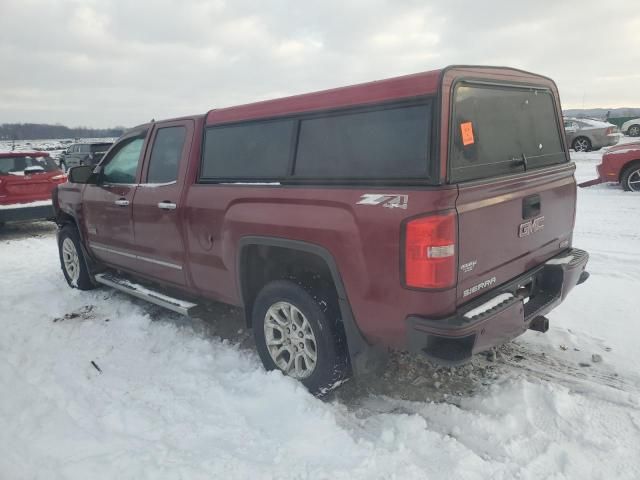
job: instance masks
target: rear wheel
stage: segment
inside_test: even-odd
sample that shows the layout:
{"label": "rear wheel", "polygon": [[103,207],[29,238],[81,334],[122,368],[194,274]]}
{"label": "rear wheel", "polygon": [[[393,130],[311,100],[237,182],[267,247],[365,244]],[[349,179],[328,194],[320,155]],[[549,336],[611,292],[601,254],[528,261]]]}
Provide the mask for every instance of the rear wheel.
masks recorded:
{"label": "rear wheel", "polygon": [[629,136],[633,137],[637,137],[640,136],[640,125],[635,124],[631,126],[630,126],[627,132]]}
{"label": "rear wheel", "polygon": [[58,241],[59,253],[62,271],[69,286],[83,290],[90,290],[95,288],[88,270],[86,260],[81,249],[79,236],[76,228],[72,225],[66,224],[60,231],[58,235]]}
{"label": "rear wheel", "polygon": [[625,169],[621,177],[621,183],[625,191],[640,192],[640,163],[635,163]]}
{"label": "rear wheel", "polygon": [[336,316],[325,300],[311,294],[306,290],[292,281],[280,280],[268,283],[259,293],[254,304],[252,315],[253,328],[256,347],[263,364],[267,370],[279,369],[286,375],[301,381],[311,393],[321,396],[334,389],[347,377],[349,369],[344,337]]}
{"label": "rear wheel", "polygon": [[584,137],[577,137],[573,142],[572,146],[575,151],[578,152],[586,152],[590,151],[592,147],[591,142],[588,138]]}

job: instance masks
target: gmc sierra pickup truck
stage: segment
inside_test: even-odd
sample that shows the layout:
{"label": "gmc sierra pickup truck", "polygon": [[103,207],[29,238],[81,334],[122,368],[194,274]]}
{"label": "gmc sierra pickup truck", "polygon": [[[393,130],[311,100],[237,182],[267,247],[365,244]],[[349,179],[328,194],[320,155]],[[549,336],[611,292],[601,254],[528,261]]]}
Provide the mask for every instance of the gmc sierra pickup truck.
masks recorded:
{"label": "gmc sierra pickup truck", "polygon": [[148,123],[127,131],[108,151],[98,166],[73,167],[68,181],[53,192],[61,265],[68,285],[82,290],[105,284],[190,316],[197,312],[199,298],[243,306],[248,327],[252,327],[259,356],[267,369],[277,369],[299,380],[314,394],[325,393],[390,349],[408,349],[450,366],[467,361],[475,354],[508,341],[530,329],[546,331],[549,322],[544,315],[564,300],[573,287],[587,279],[587,253],[572,246],[577,187],[564,136],[560,102],[556,85],[548,78],[509,68],[455,66],[444,69],[314,93],[213,110],[201,115]]}

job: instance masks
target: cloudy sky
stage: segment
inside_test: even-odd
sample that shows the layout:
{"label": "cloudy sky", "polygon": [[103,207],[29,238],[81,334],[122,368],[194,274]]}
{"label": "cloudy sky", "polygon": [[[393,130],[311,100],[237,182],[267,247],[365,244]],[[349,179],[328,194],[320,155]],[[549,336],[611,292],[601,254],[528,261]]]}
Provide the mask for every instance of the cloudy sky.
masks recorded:
{"label": "cloudy sky", "polygon": [[96,127],[129,126],[152,119],[204,112],[211,108],[372,80],[460,63],[514,66],[552,77],[559,85],[563,108],[640,106],[640,0],[318,0],[147,0],[0,0],[0,122],[37,122]]}

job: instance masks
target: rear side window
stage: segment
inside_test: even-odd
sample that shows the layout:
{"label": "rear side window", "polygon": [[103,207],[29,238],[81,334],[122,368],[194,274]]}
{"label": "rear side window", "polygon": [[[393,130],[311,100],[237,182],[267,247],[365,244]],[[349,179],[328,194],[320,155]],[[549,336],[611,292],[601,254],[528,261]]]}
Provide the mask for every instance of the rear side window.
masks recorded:
{"label": "rear side window", "polygon": [[106,143],[104,144],[93,144],[90,146],[92,154],[93,153],[105,153],[110,148],[112,144],[110,143]]}
{"label": "rear side window", "polygon": [[291,119],[283,120],[250,123],[209,128],[205,134],[204,151],[201,178],[275,178],[287,176],[290,160],[290,154],[294,131],[295,121]]}
{"label": "rear side window", "polygon": [[185,140],[186,130],[183,126],[160,128],[157,132],[152,149],[147,178],[147,183],[167,183],[177,180],[178,167],[181,159]]}
{"label": "rear side window", "polygon": [[0,175],[23,175],[25,169],[30,168],[37,170],[41,169],[46,172],[55,171],[57,167],[53,159],[49,157],[29,157],[21,156],[17,157],[0,158]]}
{"label": "rear side window", "polygon": [[454,95],[454,109],[451,126],[450,175],[451,181],[465,181],[521,172],[527,169],[537,168],[565,162],[566,158],[556,117],[556,111],[551,92],[547,90],[527,88],[463,84],[456,87]]}
{"label": "rear side window", "polygon": [[405,178],[419,176],[425,177],[427,173],[431,115],[429,104],[391,108],[365,112],[343,114],[317,118],[302,119],[295,165],[295,176],[322,178],[334,177],[341,178]]}

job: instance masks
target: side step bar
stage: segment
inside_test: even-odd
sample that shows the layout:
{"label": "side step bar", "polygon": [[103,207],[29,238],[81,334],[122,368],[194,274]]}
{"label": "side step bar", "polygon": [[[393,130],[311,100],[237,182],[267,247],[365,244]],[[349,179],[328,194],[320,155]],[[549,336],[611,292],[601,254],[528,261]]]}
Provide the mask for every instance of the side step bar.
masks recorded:
{"label": "side step bar", "polygon": [[192,316],[196,311],[199,305],[182,300],[165,295],[133,282],[110,273],[100,273],[95,276],[96,282],[113,288],[149,302],[186,316]]}

